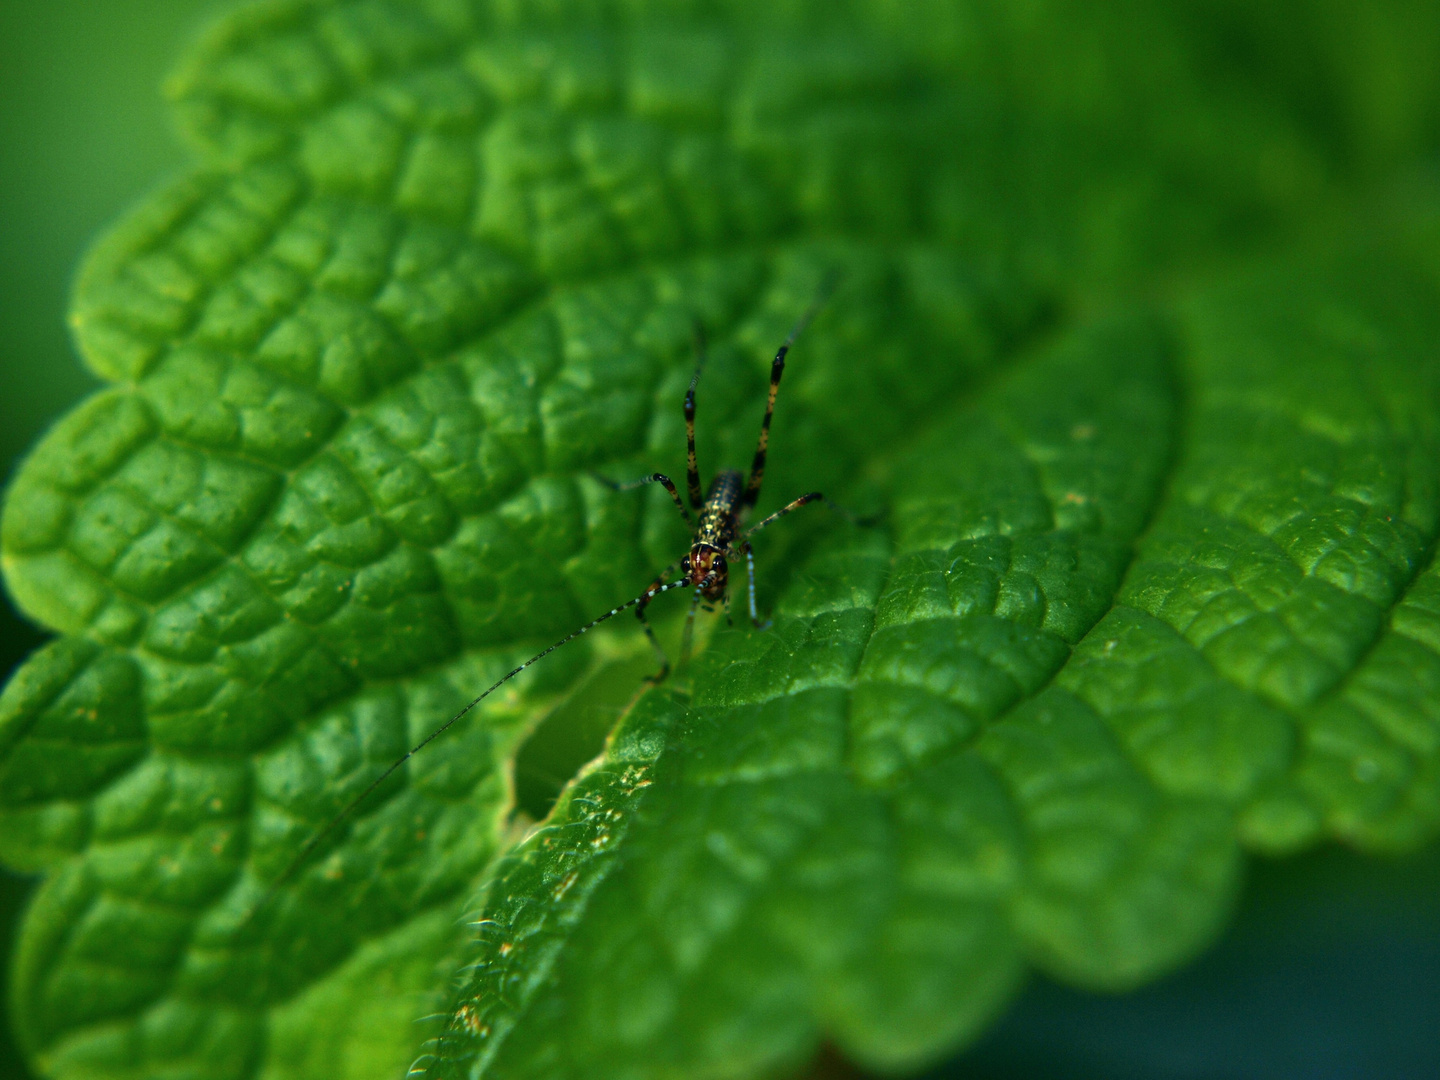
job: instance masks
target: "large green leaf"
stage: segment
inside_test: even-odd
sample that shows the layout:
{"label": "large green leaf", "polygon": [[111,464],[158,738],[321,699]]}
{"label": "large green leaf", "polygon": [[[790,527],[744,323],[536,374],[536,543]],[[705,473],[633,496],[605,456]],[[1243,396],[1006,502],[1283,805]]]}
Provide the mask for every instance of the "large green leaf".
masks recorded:
{"label": "large green leaf", "polygon": [[[894,462],[893,544],[876,535],[840,537],[815,555],[781,601],[773,634],[723,633],[702,661],[690,707],[651,701],[623,725],[602,765],[569,790],[550,822],[501,861],[478,917],[468,976],[427,1075],[583,1076],[601,1062],[616,1075],[728,1075],[804,1057],[824,1033],[855,1059],[883,1069],[911,1067],[972,1034],[1006,1002],[1028,962],[1079,986],[1124,989],[1170,968],[1210,940],[1233,895],[1242,847],[1288,852],[1326,832],[1372,848],[1413,844],[1440,825],[1436,688],[1440,686],[1440,575],[1426,571],[1440,506],[1432,286],[1406,278],[1403,268],[1369,261],[1326,277],[1263,276],[1198,300],[1166,337],[1134,319],[1067,337],[943,420]],[[1183,355],[1189,380],[1182,393],[1171,364]]]}
{"label": "large green leaf", "polygon": [[[88,363],[114,385],[59,423],[14,479],[3,522],[5,579],[23,610],[63,635],[20,669],[0,700],[0,857],[48,876],[27,916],[14,976],[17,1027],[43,1070],[60,1077],[382,1077],[417,1057],[429,1075],[744,1076],[801,1063],[825,1037],[865,1065],[908,1069],[962,1044],[1001,1009],[1030,967],[1090,988],[1128,988],[1193,956],[1221,926],[1247,849],[1283,854],[1331,835],[1371,850],[1415,846],[1440,825],[1440,576],[1429,566],[1440,521],[1440,370],[1435,281],[1398,241],[1335,242],[1147,300],[1144,284],[1297,232],[1341,195],[1342,160],[1283,94],[1213,92],[1188,23],[1157,4],[1091,15],[1059,5],[1035,25],[1009,5],[789,4],[286,2],[244,7],[203,42],[172,86],[205,165],[150,199],[95,248],[78,283],[73,326]],[[573,642],[508,686],[397,776],[256,917],[248,916],[303,842],[397,756],[515,662],[641,589],[687,542],[664,492],[612,493],[590,476],[683,471],[681,400],[697,318],[713,341],[699,408],[705,469],[749,459],[772,350],[824,280],[839,271],[840,289],[795,350],[781,396],[762,511],[818,487],[882,513],[866,527],[808,510],[759,536],[760,595],[773,629],[717,629],[691,673],[636,697],[648,650],[632,626]],[[1079,96],[1067,34],[1082,25],[1106,62]],[[1134,61],[1138,41],[1172,50],[1171,64]]]}

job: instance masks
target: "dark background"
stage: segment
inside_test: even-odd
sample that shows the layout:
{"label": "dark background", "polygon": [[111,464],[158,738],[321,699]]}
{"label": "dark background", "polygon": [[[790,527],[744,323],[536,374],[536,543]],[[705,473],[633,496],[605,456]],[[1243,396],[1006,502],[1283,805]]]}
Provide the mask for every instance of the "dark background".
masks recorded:
{"label": "dark background", "polygon": [[[1003,1022],[974,1050],[931,1074],[930,1080],[1081,1078],[1183,1080],[1422,1080],[1440,1075],[1440,852],[1394,862],[1364,860],[1332,848],[1280,863],[1256,863],[1234,925],[1221,944],[1196,965],[1139,993],[1117,998],[1089,997],[1037,980]],[[186,160],[158,87],[183,45],[218,5],[214,0],[0,0],[0,461],[6,475],[49,423],[96,384],[76,358],[63,325],[70,279],[84,249],[98,230]],[[44,636],[0,603],[0,672],[8,673]],[[0,871],[0,965],[8,969],[9,949],[31,882]],[[0,1080],[27,1076],[6,1024],[0,1024]]]}

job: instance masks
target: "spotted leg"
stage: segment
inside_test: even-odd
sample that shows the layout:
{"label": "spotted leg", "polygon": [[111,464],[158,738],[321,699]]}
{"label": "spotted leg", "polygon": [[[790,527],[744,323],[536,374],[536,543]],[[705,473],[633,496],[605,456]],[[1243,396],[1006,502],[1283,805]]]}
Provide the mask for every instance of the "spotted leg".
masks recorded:
{"label": "spotted leg", "polygon": [[753,548],[748,540],[742,540],[740,551],[744,555],[747,567],[748,604],[750,617],[755,628],[761,630],[768,629],[772,624],[770,620],[763,621],[759,618],[756,603],[755,569]]}
{"label": "spotted leg", "polygon": [[664,585],[665,579],[675,568],[677,564],[673,564],[661,573],[635,604],[637,618],[647,638],[654,649],[661,665],[660,670],[652,676],[647,676],[646,681],[652,683],[662,682],[669,675],[670,667],[668,659],[657,639],[650,624],[645,616],[645,610],[653,597],[663,591],[683,585],[683,581]]}
{"label": "spotted leg", "polygon": [[[652,483],[659,483],[666,489],[689,528],[693,527],[690,516],[672,480],[664,474],[655,473],[634,481],[620,482],[592,473],[594,479],[614,491],[627,491],[636,489]],[[692,443],[692,462],[693,460],[693,441]]]}
{"label": "spotted leg", "polygon": [[680,659],[680,665],[683,669],[688,663],[692,652],[696,612],[701,600],[703,589],[696,587],[687,615],[682,635]]}
{"label": "spotted leg", "polygon": [[801,496],[782,508],[776,511],[745,531],[743,538],[748,539],[748,537],[760,531],[775,521],[812,502],[824,500],[823,493],[813,492]]}

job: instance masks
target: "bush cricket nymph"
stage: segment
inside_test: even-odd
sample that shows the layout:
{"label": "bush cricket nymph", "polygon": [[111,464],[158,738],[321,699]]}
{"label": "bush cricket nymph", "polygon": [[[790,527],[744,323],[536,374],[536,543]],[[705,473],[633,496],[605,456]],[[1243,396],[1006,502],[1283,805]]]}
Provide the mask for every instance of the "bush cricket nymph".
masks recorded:
{"label": "bush cricket nymph", "polygon": [[[661,668],[647,680],[658,683],[669,675],[670,664],[645,615],[646,608],[659,594],[689,588],[693,593],[682,636],[680,664],[684,665],[690,654],[696,608],[721,604],[729,618],[729,574],[731,563],[741,559],[746,563],[749,617],[756,629],[768,628],[756,609],[754,555],[750,537],[795,510],[825,497],[819,492],[806,493],[746,529],[743,518],[758,501],[764,478],[771,422],[788,351],[822,305],[827,289],[821,292],[790,331],[771,363],[767,401],[749,476],[733,469],[719,471],[702,494],[695,448],[695,393],[703,370],[705,355],[703,333],[696,327],[697,364],[684,400],[687,448],[686,477],[689,510],[671,478],[659,472],[625,484],[594,477],[614,491],[633,490],[656,482],[666,489],[693,535],[689,551],[659,574],[641,594],[592,620],[506,673],[386,769],[304,845],[245,920],[265,907],[308,859],[321,842],[343,823],[388,777],[490,695],[544,657],[620,613],[632,608],[659,659]],[[679,578],[667,581],[678,570]]]}

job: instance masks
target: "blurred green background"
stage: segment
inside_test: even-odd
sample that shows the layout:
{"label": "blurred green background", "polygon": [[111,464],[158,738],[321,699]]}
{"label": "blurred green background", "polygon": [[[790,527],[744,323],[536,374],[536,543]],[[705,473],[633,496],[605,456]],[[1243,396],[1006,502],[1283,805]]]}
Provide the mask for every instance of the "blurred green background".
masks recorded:
{"label": "blurred green background", "polygon": [[[218,5],[208,0],[0,0],[0,458],[7,483],[19,458],[53,420],[97,384],[75,356],[65,324],[70,283],[79,259],[94,235],[128,205],[187,160],[160,93],[160,83],[182,47]],[[0,605],[0,671],[8,674],[43,638],[36,629],[18,617],[8,602]],[[0,948],[8,981],[11,938],[31,883],[0,871]],[[0,1079],[28,1077],[10,1037],[8,1019],[0,1028]]]}
{"label": "blurred green background", "polygon": [[[934,1078],[1246,1078],[1419,1078],[1440,1076],[1440,852],[1393,863],[1373,863],[1331,849],[1285,863],[1257,865],[1236,923],[1220,946],[1196,966],[1138,994],[1116,999],[1088,998],[1044,983],[1033,986],[1006,1020],[976,1049],[932,1074]],[[95,385],[70,346],[64,320],[71,275],[95,232],[187,160],[158,89],[166,71],[217,3],[201,0],[0,0],[0,456],[6,475],[48,424]],[[1353,170],[1383,172],[1413,156],[1416,136],[1433,148],[1427,121],[1407,114],[1417,107],[1433,118],[1438,103],[1414,92],[1417,83],[1440,85],[1440,71],[1429,70],[1427,44],[1410,40],[1382,17],[1368,22],[1370,37],[1337,33],[1330,46],[1349,45],[1339,75],[1348,85],[1345,104],[1309,98],[1307,71],[1274,68],[1272,89],[1341,122],[1336,135]],[[6,604],[0,606],[0,671],[7,672],[43,638]],[[0,872],[0,948],[8,970],[8,948],[30,883]],[[0,1027],[0,1078],[27,1076],[6,1027]],[[1365,5],[1322,4],[1344,25]],[[1275,34],[1283,38],[1285,5],[1273,5]],[[1304,56],[1299,46],[1274,56]]]}

